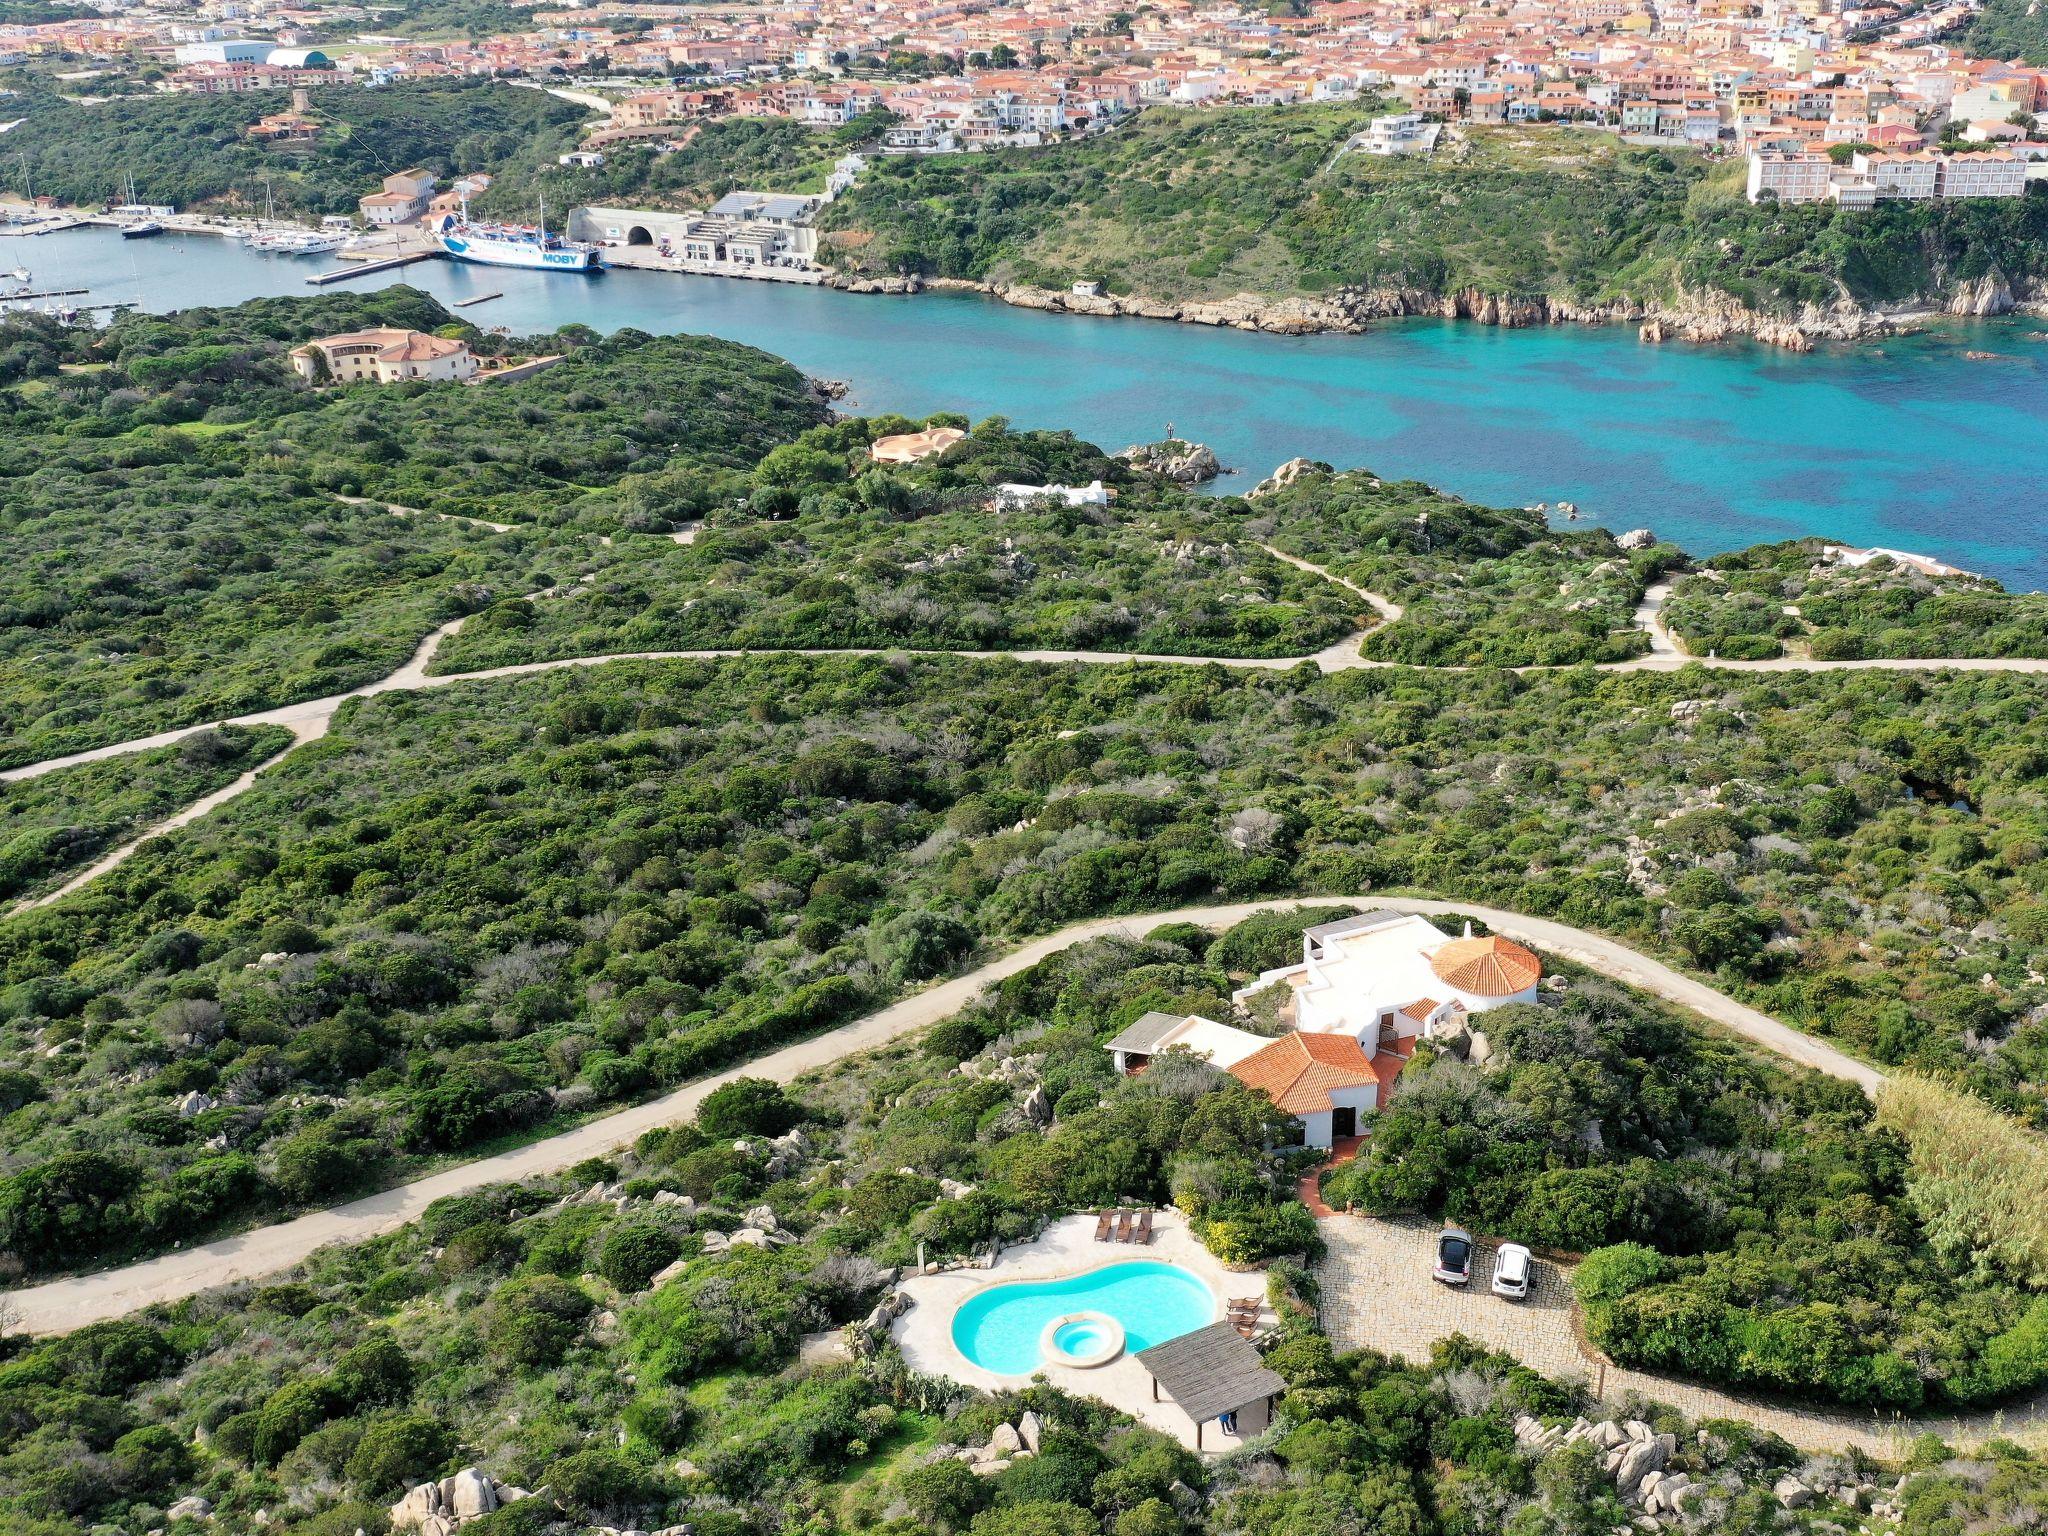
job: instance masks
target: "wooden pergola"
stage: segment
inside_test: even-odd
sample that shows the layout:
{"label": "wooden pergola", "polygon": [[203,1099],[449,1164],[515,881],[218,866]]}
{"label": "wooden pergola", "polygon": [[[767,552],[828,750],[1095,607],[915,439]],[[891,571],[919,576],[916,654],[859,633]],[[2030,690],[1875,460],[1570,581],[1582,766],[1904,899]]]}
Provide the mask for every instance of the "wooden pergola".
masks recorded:
{"label": "wooden pergola", "polygon": [[1201,1449],[1205,1423],[1234,1414],[1254,1404],[1265,1404],[1269,1423],[1272,1400],[1286,1390],[1286,1382],[1266,1365],[1258,1352],[1229,1322],[1217,1322],[1136,1353],[1136,1358],[1152,1376],[1152,1400],[1160,1401],[1161,1390],[1196,1423],[1196,1449]]}

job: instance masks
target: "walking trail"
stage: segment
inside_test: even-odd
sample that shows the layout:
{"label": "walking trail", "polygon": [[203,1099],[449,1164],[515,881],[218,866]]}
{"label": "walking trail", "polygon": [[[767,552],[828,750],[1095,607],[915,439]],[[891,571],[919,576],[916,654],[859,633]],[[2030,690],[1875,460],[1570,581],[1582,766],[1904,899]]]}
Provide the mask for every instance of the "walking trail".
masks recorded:
{"label": "walking trail", "polygon": [[[1306,663],[1325,673],[1410,665],[1365,658],[1360,649],[1371,629],[1362,630],[1310,655],[1273,658],[1236,658],[1061,649],[909,651],[902,647],[738,649],[722,648],[620,652],[513,664],[458,673],[429,674],[427,670],[443,641],[463,627],[459,618],[428,633],[409,660],[386,677],[337,694],[209,722],[201,722],[0,771],[0,783],[27,780],[78,765],[156,749],[220,726],[282,725],[294,733],[294,747],[324,736],[338,711],[353,699],[622,662],[732,659],[764,655],[831,657],[919,654],[1037,664],[1215,666],[1241,670],[1288,670]],[[1678,648],[1659,616],[1670,586],[1661,583],[1647,590],[1634,619],[1651,637],[1647,654],[1597,666],[1604,671],[1673,671],[1689,666],[1741,672],[1801,672],[1851,670],[1966,671],[2048,673],[2048,658],[1879,659],[1824,661],[1801,656],[1749,661],[1689,657]],[[70,894],[126,861],[147,841],[185,825],[239,795],[292,751],[288,748],[252,772],[148,828],[98,859],[53,891],[17,904],[7,915],[41,907]],[[1346,588],[1372,608],[1381,626],[1401,619],[1401,606],[1305,559],[1262,544],[1275,559]],[[337,498],[354,504],[383,506],[397,516],[442,516],[507,533],[515,526],[351,498]],[[664,536],[683,546],[695,542],[700,523]],[[533,600],[560,594],[557,588],[529,595]],[[1559,669],[1529,665],[1510,670],[1532,672]]]}

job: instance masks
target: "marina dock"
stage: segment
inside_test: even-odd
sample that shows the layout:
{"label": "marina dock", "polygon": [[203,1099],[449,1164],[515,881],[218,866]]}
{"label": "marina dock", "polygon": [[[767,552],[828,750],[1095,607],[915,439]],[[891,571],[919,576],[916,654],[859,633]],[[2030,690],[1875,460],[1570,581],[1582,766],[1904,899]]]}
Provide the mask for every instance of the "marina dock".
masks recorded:
{"label": "marina dock", "polygon": [[304,281],[315,286],[323,286],[362,275],[392,270],[423,261],[439,258],[443,254],[437,250],[411,252],[361,263],[355,266],[337,269],[308,276]]}

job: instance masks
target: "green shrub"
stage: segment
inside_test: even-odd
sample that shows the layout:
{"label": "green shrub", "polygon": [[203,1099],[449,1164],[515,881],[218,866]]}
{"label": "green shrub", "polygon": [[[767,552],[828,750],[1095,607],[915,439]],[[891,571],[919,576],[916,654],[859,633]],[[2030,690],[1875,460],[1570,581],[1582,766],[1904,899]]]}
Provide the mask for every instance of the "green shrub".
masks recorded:
{"label": "green shrub", "polygon": [[635,1292],[645,1289],[653,1275],[674,1261],[681,1251],[681,1244],[671,1231],[645,1223],[636,1223],[615,1228],[603,1240],[599,1253],[597,1270],[623,1292]]}
{"label": "green shrub", "polygon": [[781,1086],[763,1079],[742,1076],[710,1092],[698,1107],[697,1122],[702,1130],[715,1138],[728,1139],[746,1136],[776,1137],[794,1128],[803,1119],[803,1109],[786,1095]]}
{"label": "green shrub", "polygon": [[454,1453],[456,1442],[453,1433],[438,1419],[426,1414],[397,1414],[371,1421],[347,1464],[348,1479],[373,1497],[397,1492],[442,1473]]}

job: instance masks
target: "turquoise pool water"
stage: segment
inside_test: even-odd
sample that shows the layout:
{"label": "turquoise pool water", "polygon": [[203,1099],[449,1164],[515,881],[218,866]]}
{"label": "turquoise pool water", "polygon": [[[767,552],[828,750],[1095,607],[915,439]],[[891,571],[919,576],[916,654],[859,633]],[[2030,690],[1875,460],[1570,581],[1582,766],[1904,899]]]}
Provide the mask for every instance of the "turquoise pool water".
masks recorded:
{"label": "turquoise pool water", "polygon": [[[1206,1284],[1172,1264],[1149,1260],[1117,1263],[1083,1274],[1050,1281],[1000,1284],[972,1296],[957,1309],[952,1324],[953,1342],[967,1360],[997,1374],[1025,1376],[1041,1369],[1040,1340],[1048,1324],[1071,1313],[1100,1312],[1116,1319],[1125,1331],[1125,1350],[1135,1352],[1214,1322],[1217,1302]],[[1061,1345],[1070,1343],[1062,1332]]]}

